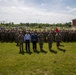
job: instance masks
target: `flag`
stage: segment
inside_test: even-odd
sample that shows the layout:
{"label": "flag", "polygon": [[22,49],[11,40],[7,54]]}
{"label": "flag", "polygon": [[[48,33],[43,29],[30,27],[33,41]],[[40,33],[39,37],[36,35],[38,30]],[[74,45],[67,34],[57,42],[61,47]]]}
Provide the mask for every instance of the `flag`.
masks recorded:
{"label": "flag", "polygon": [[57,27],[55,31],[58,33],[59,31]]}

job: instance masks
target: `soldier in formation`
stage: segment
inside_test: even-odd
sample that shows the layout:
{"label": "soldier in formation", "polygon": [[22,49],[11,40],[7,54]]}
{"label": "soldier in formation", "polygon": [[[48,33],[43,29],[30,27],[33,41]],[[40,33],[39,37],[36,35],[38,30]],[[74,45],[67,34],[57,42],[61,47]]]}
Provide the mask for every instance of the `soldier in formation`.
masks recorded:
{"label": "soldier in formation", "polygon": [[43,50],[44,38],[43,32],[41,31],[38,36],[38,41],[40,48],[41,51],[43,51]]}
{"label": "soldier in formation", "polygon": [[[17,29],[11,29],[13,28],[8,29],[4,28],[0,28],[0,41],[3,42],[14,42],[14,40],[17,44],[18,46],[18,40],[19,42],[18,38],[19,32],[21,30]],[[65,42],[76,42],[76,30],[60,30],[60,32],[62,36],[62,41]],[[43,30],[44,40],[44,42],[47,42],[47,39],[46,39],[49,32],[49,30],[45,31],[47,30]],[[55,30],[52,30],[52,34],[54,38],[53,40],[55,43],[55,34],[56,34]],[[24,35],[26,34],[26,30],[22,29],[23,36]],[[41,31],[39,29],[39,32],[37,32],[37,35],[40,34]],[[33,30],[32,31],[30,30],[29,29],[30,35],[33,33],[31,33]]]}
{"label": "soldier in formation", "polygon": [[[50,51],[52,47],[52,43],[53,41],[57,43],[57,47],[58,49],[61,41],[66,42],[76,42],[76,30],[60,30],[59,33],[55,32],[55,30],[51,30],[51,33],[50,30],[45,31],[47,30],[45,30],[41,31],[40,29],[38,33],[36,30],[36,34],[38,37],[38,41],[41,52],[43,49],[44,42],[47,42],[48,44],[49,49]],[[34,30],[28,30],[21,29],[21,33],[20,30],[15,28],[15,29],[12,28],[8,29],[4,28],[0,28],[0,41],[3,42],[16,42],[17,44],[17,46],[19,46],[21,52],[23,49],[22,43],[23,44],[22,42],[20,46],[20,41],[21,43],[20,39],[21,39],[20,36],[22,36],[25,38],[24,40],[27,46],[25,47],[27,52],[27,50],[30,51],[30,42],[32,42],[33,43],[31,36],[32,38],[32,34],[34,34]],[[28,31],[30,36],[29,43],[28,40],[27,42],[28,38],[26,38],[25,34],[26,36],[27,34],[27,30]],[[37,49],[36,45],[37,43],[38,42],[34,43],[33,47],[33,49]],[[22,31],[22,35],[21,34]]]}
{"label": "soldier in formation", "polygon": [[24,53],[23,46],[24,41],[24,37],[22,33],[21,31],[19,34],[19,44],[20,52],[18,52],[23,54]]}
{"label": "soldier in formation", "polygon": [[47,41],[49,50],[51,51],[53,40],[53,36],[51,31],[50,31],[47,37]]}
{"label": "soldier in formation", "polygon": [[59,50],[60,42],[62,41],[62,37],[60,33],[58,31],[55,36],[56,45]]}

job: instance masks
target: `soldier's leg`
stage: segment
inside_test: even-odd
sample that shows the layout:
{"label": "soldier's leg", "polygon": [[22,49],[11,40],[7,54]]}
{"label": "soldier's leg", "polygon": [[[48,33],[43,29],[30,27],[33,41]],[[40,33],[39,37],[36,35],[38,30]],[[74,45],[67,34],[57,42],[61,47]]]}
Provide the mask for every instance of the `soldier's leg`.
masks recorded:
{"label": "soldier's leg", "polygon": [[29,39],[27,45],[28,43],[28,50],[30,53],[30,42]]}
{"label": "soldier's leg", "polygon": [[19,42],[17,40],[16,45],[17,46],[19,46]]}
{"label": "soldier's leg", "polygon": [[21,53],[21,42],[19,46],[20,52],[18,53]]}
{"label": "soldier's leg", "polygon": [[56,43],[57,48],[59,48],[59,42]]}
{"label": "soldier's leg", "polygon": [[50,48],[52,48],[52,41],[50,44]]}
{"label": "soldier's leg", "polygon": [[43,48],[43,43],[40,43],[40,49],[42,52]]}
{"label": "soldier's leg", "polygon": [[34,42],[32,42],[32,47],[34,51]]}
{"label": "soldier's leg", "polygon": [[27,39],[26,42],[26,53],[28,51],[27,48]]}
{"label": "soldier's leg", "polygon": [[34,41],[34,49],[36,52],[37,48],[36,49],[37,45],[36,47],[36,41]]}
{"label": "soldier's leg", "polygon": [[23,43],[20,45],[22,45],[21,49],[22,47],[22,53],[23,51]]}
{"label": "soldier's leg", "polygon": [[36,49],[37,45],[36,47],[36,41],[34,41],[34,49],[36,52],[37,48]]}
{"label": "soldier's leg", "polygon": [[48,45],[49,50],[51,50],[51,46],[49,42]]}
{"label": "soldier's leg", "polygon": [[37,48],[36,41],[34,41],[34,51],[37,51]]}
{"label": "soldier's leg", "polygon": [[35,40],[34,42],[34,51],[35,49]]}
{"label": "soldier's leg", "polygon": [[23,46],[23,42],[21,45],[22,54],[24,54]]}
{"label": "soldier's leg", "polygon": [[40,51],[41,49],[41,44],[39,43]]}

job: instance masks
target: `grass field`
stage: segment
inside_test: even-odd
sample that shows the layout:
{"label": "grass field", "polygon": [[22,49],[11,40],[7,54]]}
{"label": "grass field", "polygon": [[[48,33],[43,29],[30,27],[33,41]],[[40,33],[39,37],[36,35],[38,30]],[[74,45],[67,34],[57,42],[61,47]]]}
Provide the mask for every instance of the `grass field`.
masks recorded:
{"label": "grass field", "polygon": [[[52,46],[53,51],[51,53],[48,49],[48,45],[46,42],[44,45],[44,49],[46,52],[47,53],[42,52],[36,53],[33,52],[32,47],[31,45],[31,52],[32,52],[31,54],[25,53],[23,54],[25,55],[19,54],[19,47],[15,46],[17,44],[15,43],[7,43],[3,42],[5,43],[0,43],[0,75],[76,75],[76,43],[60,43],[65,46],[63,47],[59,47],[62,49],[60,50],[59,51],[56,47],[56,43],[53,43],[53,48]],[[37,49],[39,51],[40,51],[39,49],[39,45]],[[66,50],[65,53],[63,50]],[[55,53],[56,52],[58,53]]]}

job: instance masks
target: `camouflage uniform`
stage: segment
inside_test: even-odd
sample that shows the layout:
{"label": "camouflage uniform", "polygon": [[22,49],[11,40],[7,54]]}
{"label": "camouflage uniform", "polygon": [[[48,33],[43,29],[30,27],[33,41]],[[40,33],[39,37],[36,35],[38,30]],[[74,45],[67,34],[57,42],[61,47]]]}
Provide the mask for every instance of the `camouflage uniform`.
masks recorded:
{"label": "camouflage uniform", "polygon": [[23,32],[20,32],[19,37],[19,43],[20,49],[20,53],[23,53],[23,47],[24,37],[22,33]]}
{"label": "camouflage uniform", "polygon": [[61,34],[58,32],[57,34],[56,32],[55,39],[57,48],[59,48],[61,40],[62,40]]}
{"label": "camouflage uniform", "polygon": [[47,42],[46,36],[47,38],[47,34],[46,30],[43,30],[44,40],[44,42]]}
{"label": "camouflage uniform", "polygon": [[43,50],[43,46],[44,40],[44,36],[42,32],[40,32],[40,34],[38,36],[38,40],[41,52]]}
{"label": "camouflage uniform", "polygon": [[19,46],[19,33],[20,32],[16,31],[15,36],[15,42],[17,43],[16,46]]}
{"label": "camouflage uniform", "polygon": [[3,43],[5,40],[5,30],[2,30],[1,35],[1,39]]}
{"label": "camouflage uniform", "polygon": [[68,36],[69,38],[68,30],[65,30],[64,41],[64,42],[68,42]]}
{"label": "camouflage uniform", "polygon": [[0,30],[0,42],[1,40],[1,28]]}
{"label": "camouflage uniform", "polygon": [[47,37],[47,39],[49,50],[51,50],[53,41],[53,37],[52,33],[49,33]]}
{"label": "camouflage uniform", "polygon": [[73,30],[72,38],[73,42],[76,42],[76,29],[74,32]]}
{"label": "camouflage uniform", "polygon": [[60,32],[62,36],[62,40],[64,43],[65,39],[64,41],[65,32],[64,31],[66,30],[63,30]]}

